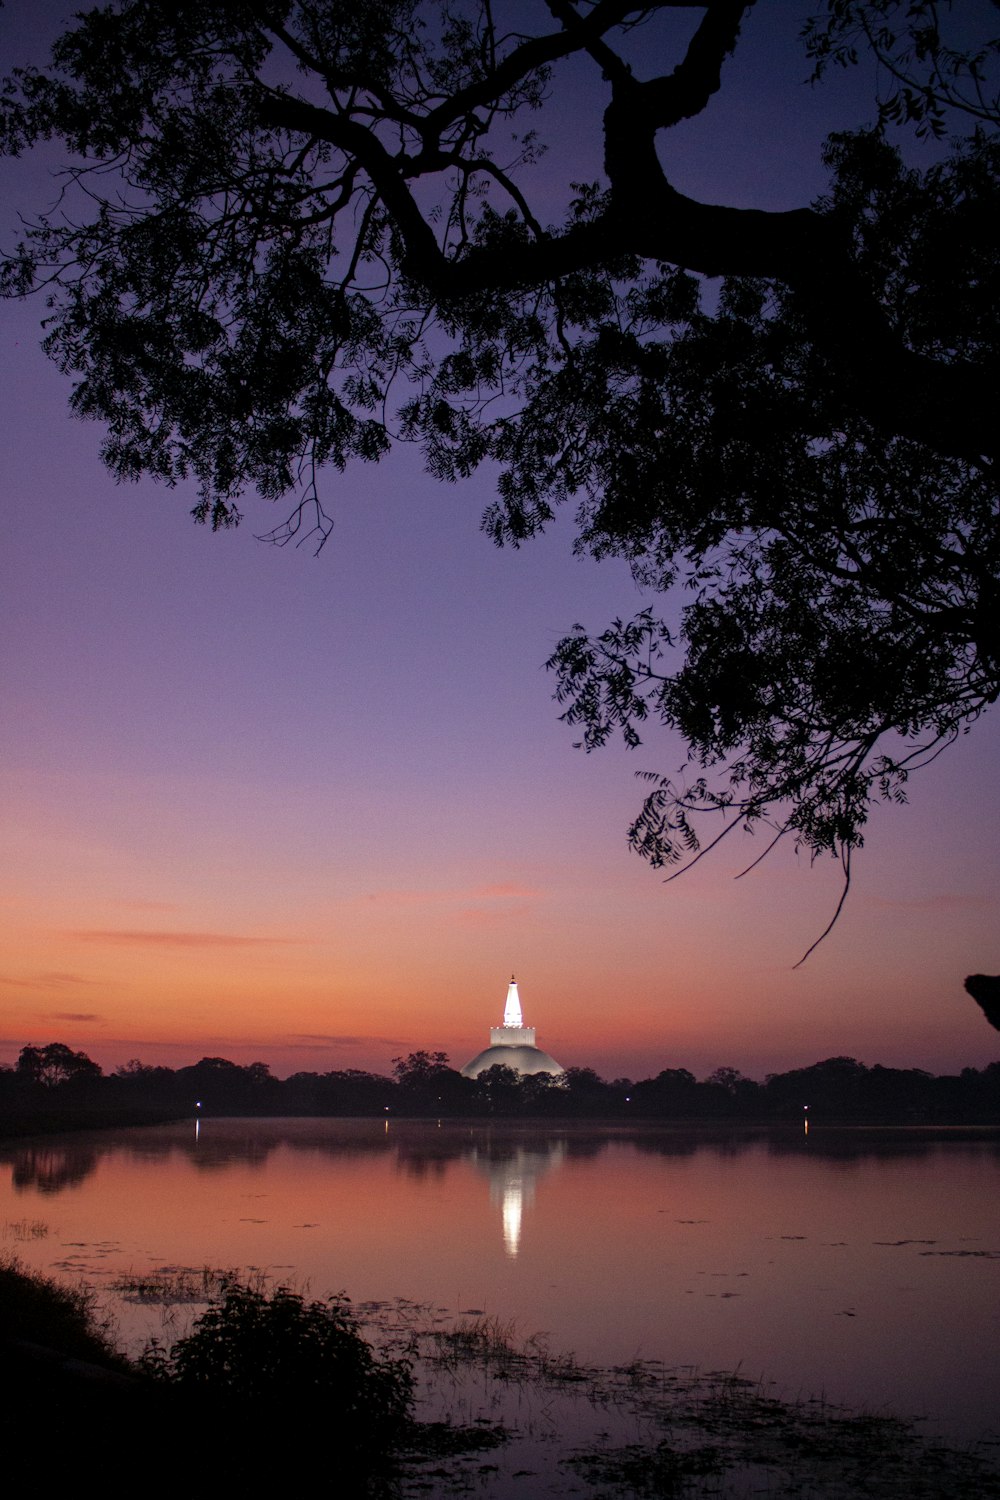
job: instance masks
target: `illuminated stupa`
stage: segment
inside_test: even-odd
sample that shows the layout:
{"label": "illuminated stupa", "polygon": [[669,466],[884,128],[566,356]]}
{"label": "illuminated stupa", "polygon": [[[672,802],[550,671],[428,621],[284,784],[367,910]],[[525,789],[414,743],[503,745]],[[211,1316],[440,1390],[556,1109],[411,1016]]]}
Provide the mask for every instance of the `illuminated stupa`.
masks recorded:
{"label": "illuminated stupa", "polygon": [[481,1052],[461,1069],[462,1076],[474,1078],[498,1064],[525,1074],[547,1073],[554,1076],[565,1071],[550,1055],[535,1045],[535,1027],[524,1026],[516,979],[512,976],[508,988],[502,1025],[490,1028],[490,1046]]}

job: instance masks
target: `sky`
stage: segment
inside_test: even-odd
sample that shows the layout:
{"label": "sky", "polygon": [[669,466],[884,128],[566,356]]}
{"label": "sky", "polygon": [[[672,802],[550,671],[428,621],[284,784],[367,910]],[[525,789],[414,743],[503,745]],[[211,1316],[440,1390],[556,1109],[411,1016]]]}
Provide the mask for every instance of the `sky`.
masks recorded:
{"label": "sky", "polygon": [[[961,988],[966,973],[1000,971],[996,797],[1000,728],[991,716],[912,782],[908,807],[874,810],[842,919],[802,969],[792,966],[829,920],[839,895],[839,867],[780,848],[750,875],[734,879],[762,847],[740,835],[670,884],[626,849],[626,830],[642,799],[635,771],[678,769],[684,748],[655,729],[638,750],[575,751],[542,664],[575,621],[597,628],[644,603],[623,564],[574,558],[571,514],[521,551],[497,551],[479,529],[494,475],[442,487],[425,475],[413,448],[324,482],[336,529],[321,557],[256,541],[280,516],[251,495],[241,530],[215,537],[189,520],[192,493],[114,483],[98,461],[99,429],[69,416],[69,384],[38,350],[41,307],[35,302],[0,307],[2,658],[0,920],[0,1062],[12,1063],[23,1044],[62,1040],[111,1068],[132,1057],[178,1067],[207,1054],[269,1062],[276,1073],[356,1067],[387,1073],[393,1057],[421,1048],[446,1051],[458,1067],[483,1047],[516,972],[527,1022],[560,1063],[636,1078],[683,1066],[700,1076],[725,1063],[757,1077],[834,1055],[941,1072],[995,1061],[999,1042]],[[863,118],[871,79],[856,73],[812,91],[793,41],[803,7],[788,0],[751,24],[711,116],[675,133],[666,156],[678,187],[715,201],[792,208],[823,189],[818,147],[827,130]],[[541,184],[563,179],[597,148],[598,84],[574,72]],[[0,14],[0,42],[10,63],[34,56],[61,9],[12,1]],[[6,163],[0,182],[6,201],[29,209],[52,198],[46,162]]]}

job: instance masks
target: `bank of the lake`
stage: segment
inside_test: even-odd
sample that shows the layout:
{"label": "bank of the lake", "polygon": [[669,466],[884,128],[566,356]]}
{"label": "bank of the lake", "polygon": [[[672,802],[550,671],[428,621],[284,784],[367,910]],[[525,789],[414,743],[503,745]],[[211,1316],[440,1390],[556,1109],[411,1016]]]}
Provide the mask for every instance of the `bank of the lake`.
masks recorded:
{"label": "bank of the lake", "polygon": [[145,1107],[126,1108],[106,1107],[72,1107],[11,1111],[0,1114],[0,1142],[89,1131],[117,1130],[174,1123],[190,1117],[190,1110],[173,1107]]}

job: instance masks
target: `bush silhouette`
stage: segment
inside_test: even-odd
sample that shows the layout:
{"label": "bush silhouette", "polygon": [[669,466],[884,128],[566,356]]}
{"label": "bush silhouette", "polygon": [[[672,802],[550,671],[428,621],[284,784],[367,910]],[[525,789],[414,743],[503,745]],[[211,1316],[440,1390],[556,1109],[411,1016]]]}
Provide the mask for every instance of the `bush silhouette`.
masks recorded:
{"label": "bush silhouette", "polygon": [[[169,1383],[203,1433],[203,1448],[211,1470],[218,1465],[230,1479],[245,1466],[258,1480],[266,1473],[288,1477],[300,1464],[314,1458],[314,1441],[321,1439],[331,1473],[355,1479],[385,1470],[409,1425],[413,1382],[409,1362],[378,1354],[363,1338],[345,1297],[310,1302],[283,1285],[268,1293],[235,1281],[227,1283],[188,1336],[175,1343],[169,1353],[153,1341],[142,1358],[142,1368],[155,1379]],[[218,1441],[219,1426],[225,1433],[224,1452]]]}

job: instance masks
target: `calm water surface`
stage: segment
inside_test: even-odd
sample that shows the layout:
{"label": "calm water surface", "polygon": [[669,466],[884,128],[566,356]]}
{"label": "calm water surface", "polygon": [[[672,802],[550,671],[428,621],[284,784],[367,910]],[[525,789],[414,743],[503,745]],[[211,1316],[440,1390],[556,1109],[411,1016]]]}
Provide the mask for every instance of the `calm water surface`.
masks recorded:
{"label": "calm water surface", "polygon": [[[224,1120],[58,1138],[8,1146],[0,1155],[1,1245],[41,1270],[105,1287],[123,1272],[182,1267],[260,1267],[319,1296],[344,1289],[355,1302],[402,1297],[455,1312],[476,1309],[514,1321],[524,1336],[540,1330],[587,1362],[622,1363],[638,1356],[765,1377],[782,1397],[813,1395],[928,1418],[949,1436],[975,1437],[1000,1427],[1000,1138],[929,1137],[909,1132],[796,1132],[712,1136],[665,1129],[627,1130],[298,1119]],[[118,1307],[121,1330],[134,1341],[161,1330],[156,1310]]]}

